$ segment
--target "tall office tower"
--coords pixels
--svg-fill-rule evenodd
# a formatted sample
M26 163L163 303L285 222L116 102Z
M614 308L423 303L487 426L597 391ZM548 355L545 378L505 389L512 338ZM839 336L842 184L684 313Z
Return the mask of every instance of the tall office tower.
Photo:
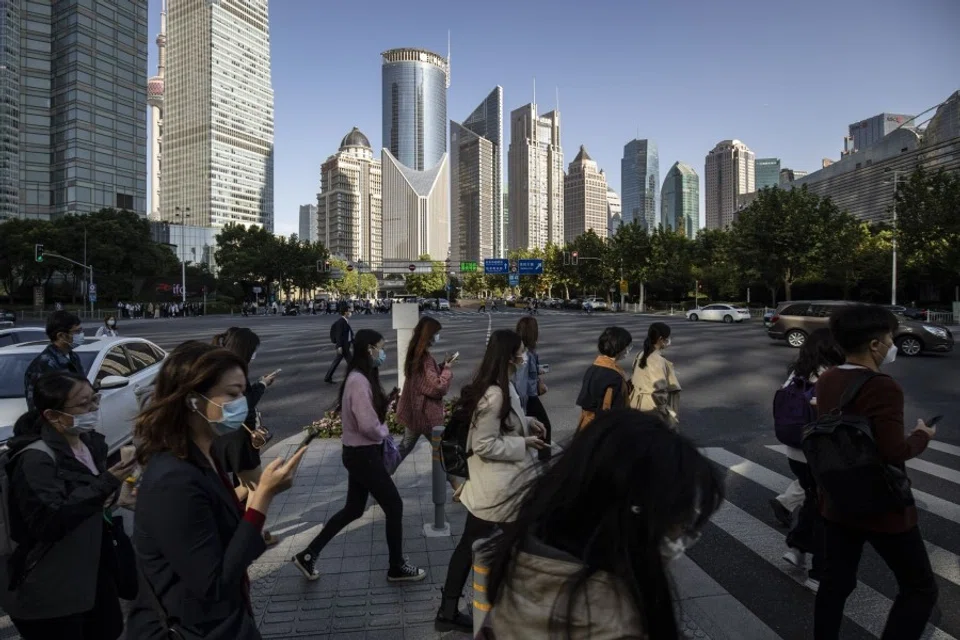
M848 128L850 141L848 144L845 140L846 153L861 151L871 146L893 131L903 126L911 128L910 121L914 120L915 116L904 114L882 113L856 123L850 124Z
M634 139L626 144L621 162L621 193L624 225L636 221L650 232L658 225L659 213L660 182L658 148L654 141L643 139Z
M150 218L159 219L162 164L163 97L166 60L166 0L162 0L160 19L160 32L157 37L156 42L158 50L158 73L147 81L147 101L150 112L150 139L149 158L150 174L149 178L150 210Z
M699 228L699 177L693 168L685 163L677 162L668 170L661 193L661 220L664 227L679 231L689 238L694 238Z
M389 260L415 260L424 254L439 260L447 259L450 243L449 186L447 146L447 90L449 86L449 59L424 49L402 48L387 51L382 54L382 106L383 142L382 159L383 181L383 258Z
M367 137L355 127L342 140L338 153L328 158L321 168L321 189L316 210L318 240L324 244L332 256L338 256L350 261L362 261L370 267L379 268L383 261L382 177L381 162L375 158Z
M613 237L616 233L622 223L622 204L620 195L608 184L607 189L607 205L608 227L608 237Z
M560 245L564 242L564 178L563 155L560 134L560 114L558 109L538 117L536 103L531 103L512 111L511 116L511 139L508 155L508 178L510 201L509 205L512 240L511 249L544 248L549 244Z
M110 207L146 214L146 125L142 118L146 108L147 44L147 0L100 0L95 3L55 2L48 0L0 0L0 220L17 217L47 219L66 214L87 213Z
M578 154L570 164L564 180L564 241L569 243L591 229L602 238L607 238L608 224L607 183L604 173L598 169L597 163L591 158L582 144Z
M503 196L502 181L502 88L498 85L463 123L450 120L451 236L451 259L454 264L464 261L479 261L487 257L505 257L505 232L502 207Z
M165 78L163 136L163 182L160 198L160 219L179 223L184 218L191 225L221 227L229 223L260 225L272 233L274 225L274 98L271 76L268 0L175 0L168 8L167 62L170 75Z
M738 197L751 192L755 191L755 155L745 144L738 140L725 140L718 143L707 155L705 161L705 179L706 229L720 229L728 227L733 221L738 210Z
M299 231L298 240L314 243L319 239L318 213L317 205L311 204L305 204L299 206Z
M755 161L755 189L758 191L765 188L779 186L781 163L780 158L757 158Z

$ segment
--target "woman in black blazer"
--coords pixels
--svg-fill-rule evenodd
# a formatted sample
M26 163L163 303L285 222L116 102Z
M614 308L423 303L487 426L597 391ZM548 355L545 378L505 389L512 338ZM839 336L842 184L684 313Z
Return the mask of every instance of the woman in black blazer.
M289 488L305 448L286 461L278 458L264 468L257 490L248 500L244 511L230 482L211 456L211 446L216 436L240 429L247 414L246 387L246 363L230 351L198 342L186 342L173 351L165 361L157 378L151 404L138 416L135 427L138 456L145 469L139 491L133 538L143 579L140 592L128 618L127 636L138 640L166 638L171 625L186 639L231 640L252 640L260 638L252 612L246 570L265 549L261 531L273 496Z

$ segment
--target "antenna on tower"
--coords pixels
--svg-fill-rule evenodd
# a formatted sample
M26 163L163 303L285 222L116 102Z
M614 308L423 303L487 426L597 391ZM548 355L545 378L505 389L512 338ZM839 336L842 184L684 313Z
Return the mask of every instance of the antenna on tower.
M555 89L556 91L556 101L555 110L558 114L559 112L559 88L557 85Z
M534 108L536 105L536 79L534 75L533 80L533 102Z

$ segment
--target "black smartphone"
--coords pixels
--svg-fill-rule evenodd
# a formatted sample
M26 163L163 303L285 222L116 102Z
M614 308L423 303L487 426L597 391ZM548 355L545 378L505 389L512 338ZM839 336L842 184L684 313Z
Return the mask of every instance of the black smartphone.
M310 431L300 443L297 448L297 451L307 447L312 441L314 439L318 436L318 432L314 431Z
M931 428L937 425L942 419L944 415L936 415L930 419L925 422L926 426Z

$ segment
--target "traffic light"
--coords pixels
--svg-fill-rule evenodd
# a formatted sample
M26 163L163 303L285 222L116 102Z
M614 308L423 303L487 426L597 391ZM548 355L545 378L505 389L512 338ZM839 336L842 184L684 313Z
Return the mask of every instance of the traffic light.
M562 255L562 264L567 267L570 263L570 254L567 252L563 252Z
M571 253L571 264L575 266L577 266L579 262L578 251L575 251Z
M330 272L331 268L331 263L328 261L318 260L316 265L318 273L326 273Z
M35 261L39 263L39 262L43 262L44 245L40 243L35 244Z

